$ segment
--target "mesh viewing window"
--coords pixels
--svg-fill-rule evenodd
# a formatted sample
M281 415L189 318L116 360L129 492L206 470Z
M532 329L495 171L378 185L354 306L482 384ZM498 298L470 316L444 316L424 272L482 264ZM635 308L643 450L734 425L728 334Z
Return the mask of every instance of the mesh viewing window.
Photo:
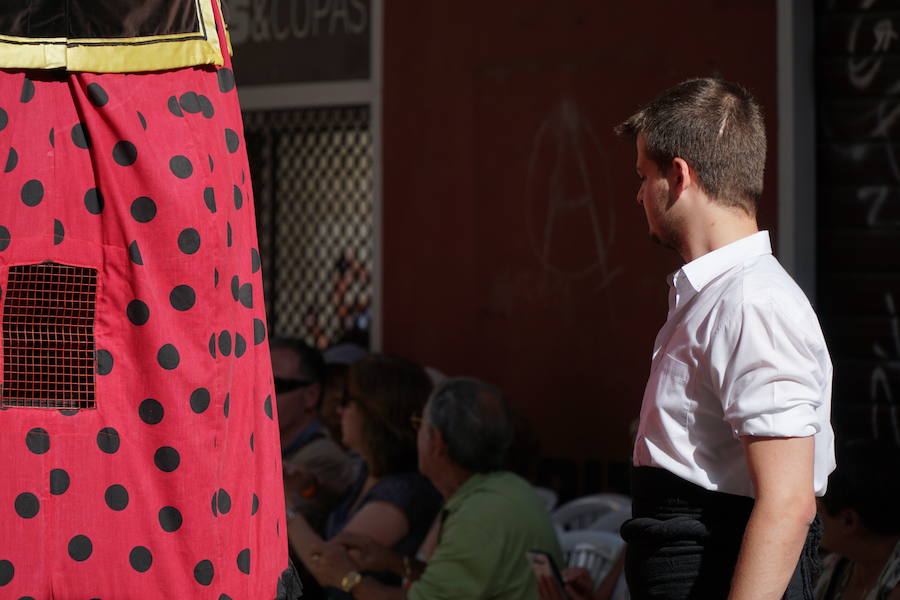
M245 114L245 133L256 201L258 226L269 323L274 335L298 337L321 348L347 338L365 344L368 336L373 252L373 171L369 108L365 106L338 106L280 111L249 112Z
M3 383L0 389L0 401L3 407L30 407L60 409L95 408L94 365L94 320L97 283L97 270L48 262L40 264L9 267L7 287L3 308L2 332L3 350Z

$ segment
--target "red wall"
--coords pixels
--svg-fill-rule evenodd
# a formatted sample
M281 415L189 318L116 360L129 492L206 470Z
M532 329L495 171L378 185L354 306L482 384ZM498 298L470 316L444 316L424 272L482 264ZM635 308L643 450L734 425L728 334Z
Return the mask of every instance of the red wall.
M632 144L616 139L610 129L663 88L692 76L717 75L740 82L754 92L768 116L770 150L761 224L772 229L775 215L776 64L775 3L702 0L687 3L511 0L457 1L386 0L384 24L383 155L383 346L386 351L403 354L450 374L470 374L496 383L531 421L541 438L545 456L625 461L630 453L629 422L638 415L652 342L666 315L665 275L680 266L675 254L650 243L642 210L634 201L637 185Z

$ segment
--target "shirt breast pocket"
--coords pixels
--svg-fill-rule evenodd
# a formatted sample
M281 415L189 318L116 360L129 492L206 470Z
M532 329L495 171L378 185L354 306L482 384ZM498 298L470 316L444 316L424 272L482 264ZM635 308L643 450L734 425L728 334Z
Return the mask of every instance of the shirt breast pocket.
M667 354L662 357L658 366L655 390L656 398L656 405L664 422L686 428L689 424L691 399L688 390L690 383L690 366Z

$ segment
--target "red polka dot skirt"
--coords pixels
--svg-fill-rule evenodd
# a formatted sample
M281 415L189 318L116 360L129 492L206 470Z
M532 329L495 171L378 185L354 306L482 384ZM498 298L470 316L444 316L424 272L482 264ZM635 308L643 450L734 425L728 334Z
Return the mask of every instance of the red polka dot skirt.
M3 346L0 427L0 598L69 599L268 599L289 594L294 581L287 560L280 459L251 189L234 78L227 65L131 75L0 71L0 288Z

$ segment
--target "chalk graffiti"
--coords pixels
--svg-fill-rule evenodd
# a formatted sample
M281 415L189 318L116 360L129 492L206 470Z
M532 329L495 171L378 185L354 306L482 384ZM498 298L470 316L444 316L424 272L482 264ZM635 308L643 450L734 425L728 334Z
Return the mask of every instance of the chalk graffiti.
M607 161L603 150L590 124L572 100L565 100L554 108L538 129L533 142L526 183L526 219L529 237L534 253L544 269L556 275L576 279L600 273L597 290L605 288L622 272L623 267L609 265L609 250L615 240L616 217ZM563 261L560 249L573 244L572 236L589 231L589 253ZM587 223L588 227L575 232L574 224Z
M894 299L892 293L886 293L885 298L885 303L889 318L890 335L893 348L885 349L879 342L873 343L873 352L878 359L878 365L872 370L870 378L871 422L873 436L879 438L882 429L881 425L882 403L886 404L889 420L887 425L893 436L895 443L900 444L900 423L892 385L889 376L889 372L900 373L900 319L897 314Z

